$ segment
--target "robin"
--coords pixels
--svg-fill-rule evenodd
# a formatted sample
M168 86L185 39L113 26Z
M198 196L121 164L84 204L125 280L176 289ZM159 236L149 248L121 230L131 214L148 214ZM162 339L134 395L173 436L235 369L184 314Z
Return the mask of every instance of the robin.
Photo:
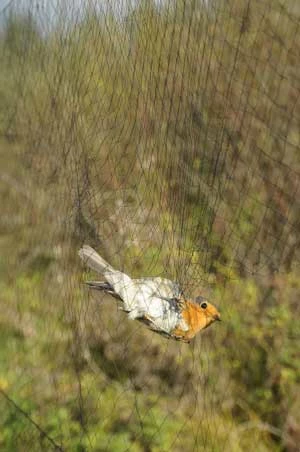
M105 281L89 281L85 283L92 289L99 290L109 294L123 303L122 309L127 313L129 318L139 320L152 330L166 337L185 342L189 342L198 332L206 328L215 321L220 321L220 314L216 308L203 297L199 296L193 300L186 299L179 285L171 280L159 277L148 277L137 279L132 279L127 275L115 269L109 264L90 246L84 245L79 251L79 256L88 267L104 276Z

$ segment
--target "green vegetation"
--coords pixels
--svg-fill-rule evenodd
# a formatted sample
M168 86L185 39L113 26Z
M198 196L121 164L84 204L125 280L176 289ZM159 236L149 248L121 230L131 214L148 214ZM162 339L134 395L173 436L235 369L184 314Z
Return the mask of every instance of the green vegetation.
M0 33L0 286L1 300L0 339L0 449L5 451L54 450L58 447L68 451L220 451L241 452L245 450L297 452L300 441L300 420L299 297L300 293L299 242L299 148L300 82L296 68L300 52L299 14L290 2L282 3L276 0L244 2L219 0L219 10L206 9L201 2L176 1L169 10L147 1L122 19L106 15L105 20L88 11L79 23L58 23L51 33L42 35L31 16L10 15ZM189 346L169 341L128 320L112 300L88 294L81 283L85 276L77 257L77 249L84 241L94 246L113 264L127 270L131 275L162 275L178 279L190 294L205 293L220 308L224 322L207 330Z

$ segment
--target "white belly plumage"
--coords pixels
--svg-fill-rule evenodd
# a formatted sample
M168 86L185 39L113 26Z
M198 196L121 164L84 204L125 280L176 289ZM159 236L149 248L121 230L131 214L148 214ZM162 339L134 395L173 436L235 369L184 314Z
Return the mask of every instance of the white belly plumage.
M131 279L128 275L114 269L94 250L90 247L86 245L79 251L79 255L88 266L97 272L102 274L110 286L112 290L106 290L110 293L115 294L123 301L123 307L130 319L140 319L145 317L152 329L159 330L169 333L177 327L180 327L183 331L187 331L188 327L182 318L176 301L181 295L181 291L179 285L170 280L158 277L152 278ZM93 288L104 288L103 283L92 282Z
M161 278L149 278L134 280L127 275L118 271L113 272L106 272L103 274L106 280L110 283L114 290L121 298L124 304L124 310L128 313L128 317L132 319L137 319L145 316L152 320L157 328L170 332L178 325L179 319L178 311L174 307L166 298L168 298L166 295L171 295L170 290L166 294L166 290L162 290L164 284L160 284L167 281L172 282ZM175 298L176 292L170 298Z

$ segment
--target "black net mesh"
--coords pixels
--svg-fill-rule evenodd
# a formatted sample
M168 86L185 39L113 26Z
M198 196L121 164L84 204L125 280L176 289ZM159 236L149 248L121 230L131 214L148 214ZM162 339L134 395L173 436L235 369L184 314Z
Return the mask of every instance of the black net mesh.
M150 451L190 451L297 450L300 439L299 362L296 343L299 338L299 318L300 142L299 126L300 112L300 9L297 0L206 0L168 0L162 1L89 0L1 0L0 5L0 196L1 200L0 239L3 246L0 263L3 320L0 321L3 370L0 380L4 418L0 442L5 450ZM91 245L115 267L133 276L163 276L179 282L189 296L204 295L220 308L225 324L212 326L188 345L170 341L147 330L141 323L129 321L112 298L86 291L81 281L88 278L76 252L84 242Z

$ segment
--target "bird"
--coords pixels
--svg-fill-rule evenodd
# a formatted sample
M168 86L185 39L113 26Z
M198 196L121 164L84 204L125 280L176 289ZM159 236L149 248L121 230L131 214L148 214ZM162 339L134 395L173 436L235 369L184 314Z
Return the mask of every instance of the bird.
M202 296L198 296L194 299L186 298L179 284L168 279L160 277L145 277L138 279L133 279L123 272L116 270L108 263L89 245L84 245L78 253L84 264L104 277L104 281L86 281L85 284L91 289L101 291L110 295L121 302L121 309L127 313L129 319L140 321L153 331L167 338L188 343L201 331L216 321L221 321L221 315L215 306Z

